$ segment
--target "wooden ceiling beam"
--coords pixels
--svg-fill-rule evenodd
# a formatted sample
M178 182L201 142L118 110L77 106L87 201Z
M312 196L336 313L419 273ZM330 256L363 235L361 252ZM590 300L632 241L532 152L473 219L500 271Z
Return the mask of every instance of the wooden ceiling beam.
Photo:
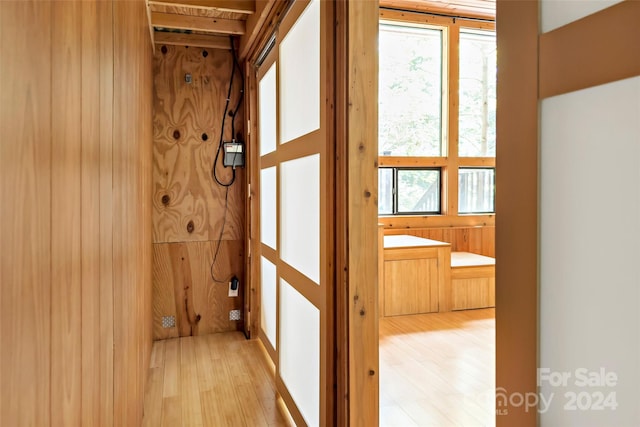
M249 49L253 47L253 44L266 23L267 23L267 19L276 5L276 0L259 0L256 6L256 13L247 19L246 28L246 33L240 40L240 58L245 58L248 53Z
M162 32L156 31L154 39L156 44L161 45L172 45L198 47L230 50L230 39L226 36L222 36L198 34L190 34L166 32Z
M457 17L465 17L475 19L480 19L495 20L495 1L485 0L449 0L445 1L439 0L379 0L380 8L396 9L438 14Z
M245 33L245 22L241 20L235 20L216 18L172 14L156 12L152 12L152 22L154 27L166 28L226 34L241 35Z
M149 4L176 7L181 7L206 10L216 10L222 12L229 12L249 15L254 13L256 7L255 0L149 0Z

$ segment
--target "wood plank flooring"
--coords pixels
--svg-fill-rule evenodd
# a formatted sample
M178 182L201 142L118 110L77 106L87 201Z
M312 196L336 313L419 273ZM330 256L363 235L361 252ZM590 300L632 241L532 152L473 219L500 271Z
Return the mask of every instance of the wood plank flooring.
M419 315L380 318L380 426L432 426L437 427L460 426L468 427L485 426L495 426L495 309L484 309Z
M246 340L241 332L232 332L209 335L177 338L154 342L145 399L143 426L147 427L234 426L289 426L278 410L272 368L265 359L261 345L257 340Z
M495 425L494 405L495 375L495 309L484 309L444 313L380 318L380 427L400 426L470 427ZM143 426L153 427L224 426L289 426L278 410L272 367L267 364L260 342L253 340L246 340L240 331L202 336L170 339L154 343L145 401Z

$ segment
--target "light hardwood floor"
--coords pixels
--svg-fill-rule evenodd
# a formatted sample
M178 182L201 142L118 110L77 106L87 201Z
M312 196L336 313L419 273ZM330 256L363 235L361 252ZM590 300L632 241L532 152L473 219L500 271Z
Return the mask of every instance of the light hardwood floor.
M443 313L380 318L380 427L409 426L459 427L494 426L495 354L495 335L494 308ZM278 410L272 368L267 364L260 342L247 339L239 332L158 341L154 343L146 395L143 427L230 426L289 426Z
M241 332L233 332L191 337L185 337L154 342L147 388L145 397L143 427L233 426L289 426L278 410L272 369L267 362L260 343L255 340L246 340Z
M411 426L458 427L495 426L495 309L482 309L452 312L380 318L380 426Z

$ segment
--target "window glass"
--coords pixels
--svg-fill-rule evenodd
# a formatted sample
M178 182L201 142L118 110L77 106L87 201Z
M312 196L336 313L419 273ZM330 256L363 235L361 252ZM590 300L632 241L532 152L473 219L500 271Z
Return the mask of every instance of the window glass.
M381 24L379 36L379 154L389 156L441 156L442 72L442 30Z
M496 43L495 32L464 31L460 33L459 74L459 157L495 157L496 133Z
M378 206L379 214L393 214L393 168L380 168L378 171L379 176L378 199Z
M440 213L440 169L397 169L397 209L398 213Z
M459 213L493 213L495 210L495 169L491 168L460 168L458 180L458 199Z

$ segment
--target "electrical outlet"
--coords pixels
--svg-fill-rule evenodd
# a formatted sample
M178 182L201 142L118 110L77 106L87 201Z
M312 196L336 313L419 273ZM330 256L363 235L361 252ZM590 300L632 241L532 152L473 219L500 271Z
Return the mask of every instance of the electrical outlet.
M239 280L235 275L229 283L229 289L228 296L231 297L237 297L238 295L239 284Z

